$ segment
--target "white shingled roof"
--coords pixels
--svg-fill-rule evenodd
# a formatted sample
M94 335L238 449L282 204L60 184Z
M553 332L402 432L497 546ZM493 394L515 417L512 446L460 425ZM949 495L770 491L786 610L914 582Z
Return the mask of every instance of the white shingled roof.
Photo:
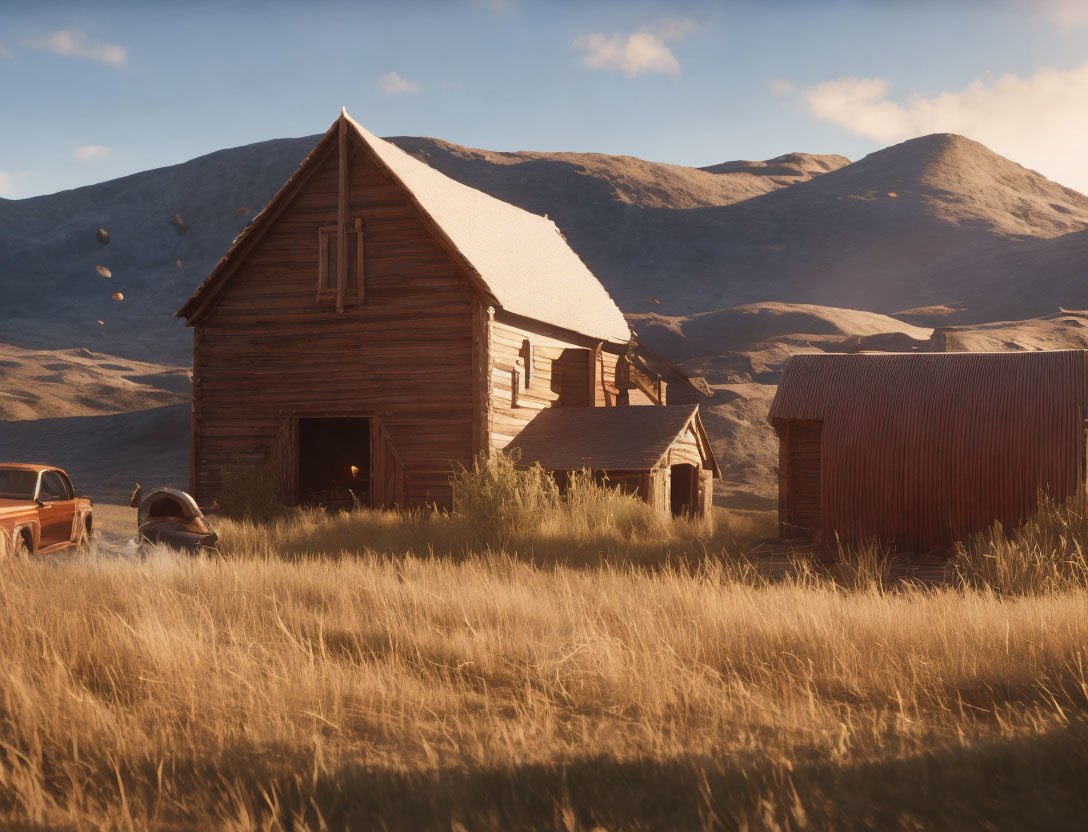
M361 138L415 198L473 268L502 308L512 313L603 340L625 344L631 335L624 317L609 294L562 237L555 223L453 180L390 143L375 136L344 113Z

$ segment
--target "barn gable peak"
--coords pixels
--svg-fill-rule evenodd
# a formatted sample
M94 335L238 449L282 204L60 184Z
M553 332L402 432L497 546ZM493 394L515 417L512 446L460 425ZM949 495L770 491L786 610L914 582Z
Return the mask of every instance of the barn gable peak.
M492 304L511 313L604 341L623 345L631 338L625 319L606 289L569 246L554 222L502 201L451 178L366 130L343 107L335 123L273 198L244 231L177 315L193 323L200 318L252 243L292 197L327 147L338 140L342 125L348 128L345 133L361 143L375 160L410 196L434 233L443 239Z

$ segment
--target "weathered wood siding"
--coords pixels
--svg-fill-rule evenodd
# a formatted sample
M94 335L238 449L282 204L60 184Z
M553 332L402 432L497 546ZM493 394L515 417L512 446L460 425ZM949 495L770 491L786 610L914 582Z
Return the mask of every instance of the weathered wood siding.
M703 468L703 459L699 449L697 437L692 429L688 428L677 440L670 449L668 456L669 465L688 463L693 465L697 468Z
M490 330L491 392L490 438L493 449L502 449L543 409L554 406L586 406L593 402L597 406L616 405L615 397L609 390L614 387L618 353L608 349L597 350L591 346L562 338L554 334L495 320ZM514 386L515 374L519 383L515 396ZM526 365L529 352L532 358L531 365ZM525 383L528 370L529 384Z
M404 463L404 502L411 507L431 500L448 505L450 461L468 464L482 433L474 434L474 410L479 410L485 392L472 360L482 355L479 306L465 274L422 224L406 194L371 161L354 140L349 166L348 226L361 217L364 233L364 303L348 301L341 314L329 300L317 301L320 228L337 224L338 167L336 143L292 201L268 229L223 288L210 315L197 325L195 397L198 425L194 432L193 485L202 501L217 495L221 469L261 464L286 415L379 415Z

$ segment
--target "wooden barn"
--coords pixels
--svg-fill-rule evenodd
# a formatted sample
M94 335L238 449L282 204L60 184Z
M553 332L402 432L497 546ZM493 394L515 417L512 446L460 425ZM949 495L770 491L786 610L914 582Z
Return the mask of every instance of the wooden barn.
M998 521L1012 526L1034 511L1040 489L1059 499L1073 495L1086 477L1086 420L1088 416L1088 350L1004 353L819 354L794 356L787 361L769 416L780 440L779 512L783 537L819 537L856 543L877 538L910 552L937 551Z
M287 504L341 505L355 499L374 506L451 505L451 465L470 465L475 455L504 448L545 415L549 438L522 449L586 448L582 423L551 418L553 411L629 410L629 417L593 434L599 455L580 452L588 464L617 462L615 476L635 493L676 514L707 515L718 469L697 412L698 388L664 360L637 344L614 300L568 245L554 223L464 185L371 134L344 112L179 312L194 329L194 353L190 488L202 503L216 498L224 472L267 465L275 471L280 497ZM665 426L676 431L662 447ZM685 408L662 407L668 399Z

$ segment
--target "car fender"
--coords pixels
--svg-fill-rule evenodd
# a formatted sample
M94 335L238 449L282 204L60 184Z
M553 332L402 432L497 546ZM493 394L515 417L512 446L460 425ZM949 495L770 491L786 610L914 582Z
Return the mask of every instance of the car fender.
M40 524L36 521L29 521L14 525L11 539L13 544L18 536L28 531L30 538L30 543L29 550L31 554L35 553L39 547L40 539Z

